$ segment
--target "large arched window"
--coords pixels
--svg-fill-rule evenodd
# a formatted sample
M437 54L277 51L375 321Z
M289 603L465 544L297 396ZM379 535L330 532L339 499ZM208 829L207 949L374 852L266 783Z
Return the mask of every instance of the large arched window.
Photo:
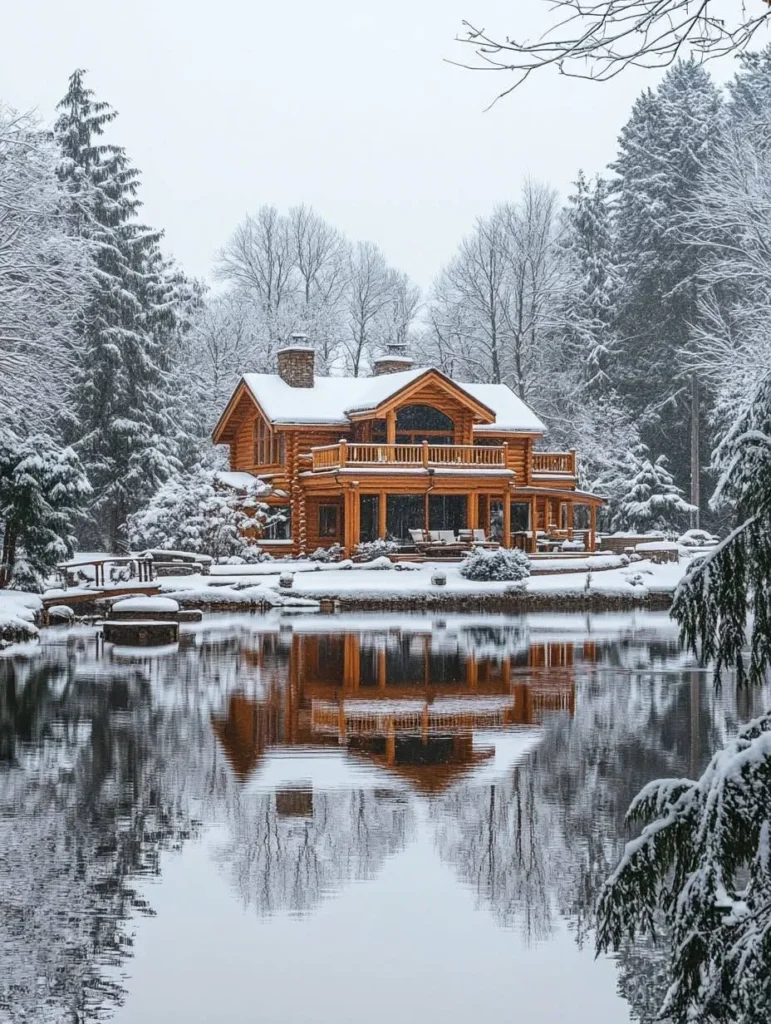
M454 444L454 424L452 419L444 413L430 405L414 404L400 408L396 414L396 442L400 444L416 444L426 440L433 444ZM373 440L377 442L385 441L385 421L380 420L373 423Z

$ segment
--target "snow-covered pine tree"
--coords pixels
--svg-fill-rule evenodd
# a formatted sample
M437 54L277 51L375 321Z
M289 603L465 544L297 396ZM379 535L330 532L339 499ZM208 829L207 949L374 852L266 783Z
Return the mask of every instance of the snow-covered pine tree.
M683 354L688 350L690 326L696 322L700 258L699 248L686 241L688 209L697 191L721 122L721 101L715 85L703 67L692 60L678 62L668 71L655 91L647 90L635 102L630 119L620 133L618 158L613 163L619 269L623 283L619 301L619 348L617 390L639 420L644 442L667 455L679 484L685 488L689 481L691 413L703 418L708 410L692 406L691 381Z
M680 1024L693 1021L757 1024L767 1021L771 1002L771 714L750 723L715 756L700 779L664 779L648 784L629 809L629 819L645 824L641 834L628 845L620 863L607 882L598 905L598 948L611 948L638 934L655 934L660 914L672 934L674 955L669 966L669 987L661 1016ZM717 680L726 668L735 668L739 685L766 682L771 662L771 376L764 377L751 402L722 443L717 458L724 467L713 501L727 501L733 509L736 526L723 542L692 565L676 593L672 611L687 644L705 663L713 663Z
M94 488L82 537L116 551L123 542L126 518L150 496L175 468L174 423L166 392L168 373L168 343L175 316L174 293L167 266L159 252L160 233L151 231L137 221L139 175L121 148L101 141L106 128L117 114L85 87L83 70L72 74L53 133L62 153L60 176L71 197L71 229L88 240L92 251L93 267L75 349L75 369L72 382L72 412L65 426L67 437L74 443Z
M629 529L641 532L672 529L677 527L680 520L694 510L692 506L684 500L681 490L675 485L672 475L667 468L667 456L659 455L654 461L647 446L642 444L626 456L625 463L629 473L625 490L621 495L611 523L612 530Z
M70 448L60 449L49 436L39 435L20 437L9 429L0 429L0 536L2 540L2 559L0 563L0 589L11 587L36 591L41 590L45 577L57 563L71 555L73 539L72 534L76 512L90 493L91 489L74 451Z
M600 176L589 182L581 170L575 183L575 192L569 197L566 215L566 229L562 244L565 252L568 272L566 322L566 357L578 368L581 375L581 395L606 392L609 386L609 365L615 346L616 303L619 285L615 256L615 248L607 182Z

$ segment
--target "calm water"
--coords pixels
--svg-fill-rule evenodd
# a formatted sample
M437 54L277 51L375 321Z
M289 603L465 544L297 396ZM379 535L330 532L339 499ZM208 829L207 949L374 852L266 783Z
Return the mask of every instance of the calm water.
M764 705L764 696L719 691L678 647L676 630L664 614L600 616L211 618L183 635L179 647L148 653L104 646L93 629L47 632L40 647L0 658L0 1021L233 1022L464 1022L489 1019L610 1024L645 1018L659 992L663 950L638 946L611 960L593 956L592 909L598 889L625 841L624 811L636 791L653 777L699 773L714 748Z

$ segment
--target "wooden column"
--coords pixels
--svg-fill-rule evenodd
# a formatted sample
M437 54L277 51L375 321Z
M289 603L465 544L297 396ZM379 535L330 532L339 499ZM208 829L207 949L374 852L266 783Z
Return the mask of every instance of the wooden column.
M356 526L357 514L356 504L358 499L358 491L349 485L344 492L344 546L346 555L351 555L357 542Z
M377 669L378 689L383 690L386 688L387 682L387 674L386 651L383 647L377 650Z
M537 552L537 497L532 494L530 501L530 522L532 553Z
M479 503L478 496L475 492L471 492L467 497L467 529L477 529L479 525L478 514Z
M387 495L385 491L378 494L378 539L385 539L387 532Z
M386 440L388 444L396 444L396 412L392 410L386 413Z
M592 553L596 547L596 506L592 503L590 506L590 517L589 540L588 550Z
M508 549L511 545L511 492L505 491L503 498L503 531L502 546Z

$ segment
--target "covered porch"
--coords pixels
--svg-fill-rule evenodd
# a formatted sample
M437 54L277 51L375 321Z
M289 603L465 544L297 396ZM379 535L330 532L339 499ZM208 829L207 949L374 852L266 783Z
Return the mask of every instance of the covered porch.
M603 500L597 496L566 490L551 491L539 488L516 488L511 480L468 478L420 481L418 486L406 476L402 480L390 480L387 485L360 479L341 480L336 487L314 488L305 493L308 550L339 543L350 556L358 544L378 540L393 540L406 550L414 549L417 532L455 538L461 543L496 542L505 547L515 547L533 553L570 542L577 549L596 550L596 510Z

